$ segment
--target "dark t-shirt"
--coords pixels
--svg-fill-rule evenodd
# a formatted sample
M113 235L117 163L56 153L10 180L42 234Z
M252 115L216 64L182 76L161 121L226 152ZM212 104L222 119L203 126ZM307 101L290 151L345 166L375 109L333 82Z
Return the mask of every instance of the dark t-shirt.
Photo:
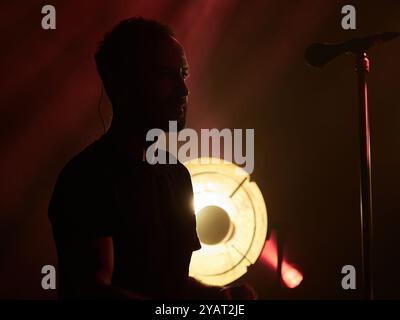
M146 162L132 159L116 150L107 136L103 136L71 160L59 175L49 207L49 216L57 249L59 264L59 298L76 298L76 282L65 261L70 244L84 239L105 236L113 237L114 259L113 285L141 293L152 298L182 297L185 293L189 267L192 251L198 250L201 246L196 233L196 223L192 201L193 197L192 186L189 171L181 164L161 164L151 165Z

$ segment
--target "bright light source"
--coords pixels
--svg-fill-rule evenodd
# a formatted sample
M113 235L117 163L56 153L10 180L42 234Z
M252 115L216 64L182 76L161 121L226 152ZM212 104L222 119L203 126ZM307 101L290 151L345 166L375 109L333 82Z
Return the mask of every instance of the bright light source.
M194 205L196 216L198 233L202 246L200 250L193 252L189 273L193 277L206 284L222 286L230 283L236 280L246 273L248 266L255 263L264 245L267 231L267 211L262 194L255 182L250 182L250 177L248 173L233 163L213 158L201 158L185 163L191 174L194 194Z

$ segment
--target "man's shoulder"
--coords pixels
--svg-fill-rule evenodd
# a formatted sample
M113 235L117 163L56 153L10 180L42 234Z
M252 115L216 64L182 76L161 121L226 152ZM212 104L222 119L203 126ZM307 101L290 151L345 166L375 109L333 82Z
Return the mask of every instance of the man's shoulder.
M106 161L107 153L100 141L96 140L70 159L59 174L48 206L48 216L53 226L58 233L68 232L83 232L85 234L94 230L102 234L108 234L107 227L109 220L108 214L111 210L113 201L112 195L109 191L109 182L105 173Z
M63 168L60 173L58 180L61 181L83 181L86 179L92 179L99 176L103 175L105 171L104 169L107 168L108 155L105 144L99 139L87 146L77 154L70 159Z

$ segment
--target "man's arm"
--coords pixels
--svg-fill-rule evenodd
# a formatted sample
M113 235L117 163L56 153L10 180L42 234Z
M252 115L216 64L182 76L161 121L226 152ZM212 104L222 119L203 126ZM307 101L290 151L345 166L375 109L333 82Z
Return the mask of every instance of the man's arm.
M77 293L76 299L129 299L142 300L147 298L140 294L122 288L116 287L112 285L112 277L114 265L114 254L113 241L112 237L100 237L91 239L80 239L79 241L71 240L62 244L63 265L68 277L72 281Z

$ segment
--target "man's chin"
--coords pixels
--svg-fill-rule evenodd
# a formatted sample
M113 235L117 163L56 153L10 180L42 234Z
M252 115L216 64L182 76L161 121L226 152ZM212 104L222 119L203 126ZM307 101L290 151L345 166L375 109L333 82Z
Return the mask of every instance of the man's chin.
M177 126L177 130L179 131L183 130L186 126L186 121L184 120L180 121L178 121Z

